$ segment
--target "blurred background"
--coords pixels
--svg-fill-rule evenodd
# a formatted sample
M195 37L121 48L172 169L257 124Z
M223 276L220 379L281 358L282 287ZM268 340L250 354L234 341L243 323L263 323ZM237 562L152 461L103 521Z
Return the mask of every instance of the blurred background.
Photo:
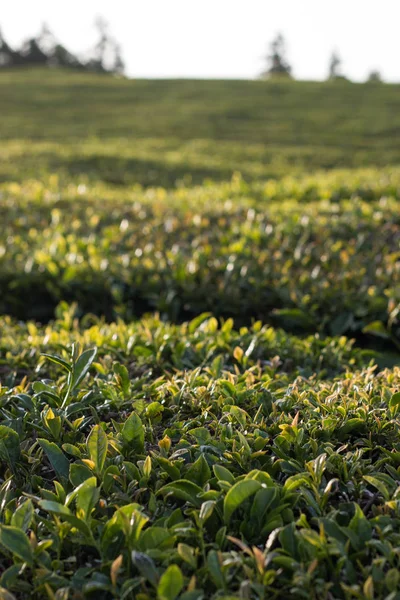
M342 64L337 66L337 70L353 81L365 81L372 72L378 71L385 81L399 81L398 55L400 50L397 29L400 16L400 8L396 0L384 0L377 5L373 0L338 0L333 3L322 3L315 0L273 2L268 0L225 0L196 2L151 0L146 2L117 0L111 3L104 0L79 2L72 0L65 6L56 5L49 0L38 0L34 2L10 3L3 9L0 22L5 40L16 50L28 39L39 35L45 22L58 42L79 58L88 60L88 53L98 42L102 34L99 19L109 24L109 33L119 45L124 61L126 74L131 77L253 79L266 69L265 58L271 42L280 32L284 37L287 47L287 60L294 78L304 80L325 80L330 73L332 53L337 53Z

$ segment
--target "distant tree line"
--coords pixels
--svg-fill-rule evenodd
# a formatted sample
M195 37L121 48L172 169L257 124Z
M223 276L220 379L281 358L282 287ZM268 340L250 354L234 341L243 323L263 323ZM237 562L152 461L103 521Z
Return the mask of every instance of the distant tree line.
M16 66L34 66L65 67L87 71L122 74L125 68L120 46L110 33L108 24L104 19L98 18L95 24L98 36L97 42L82 58L71 52L57 40L46 24L43 24L38 35L24 41L20 48L15 49L8 44L0 29L0 69ZM266 68L261 74L261 78L293 78L291 66L287 59L286 52L286 42L284 36L278 33L270 44L269 52L266 58ZM348 80L341 71L342 60L335 50L330 57L328 69L328 80ZM367 81L373 83L379 83L383 81L379 70L372 70L369 75Z
M122 74L124 70L124 63L121 53L121 48L115 39L111 36L107 22L103 18L98 18L95 23L98 35L98 39L94 46L82 57L75 55L58 41L45 23L37 36L25 40L19 48L15 49L9 45L0 30L0 68L6 68L16 66L34 66L65 67L87 71Z
M266 79L277 78L293 78L291 66L286 57L286 43L283 35L279 32L275 37L270 44L268 55L266 57L266 69L261 73L261 77ZM328 80L348 80L341 70L342 61L338 53L335 51L330 55L328 70ZM372 70L367 78L367 82L374 83L382 83L382 78L379 70Z

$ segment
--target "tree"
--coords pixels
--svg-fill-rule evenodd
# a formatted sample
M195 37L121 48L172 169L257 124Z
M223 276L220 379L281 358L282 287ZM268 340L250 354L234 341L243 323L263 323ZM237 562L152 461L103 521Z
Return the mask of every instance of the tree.
M81 60L59 43L46 24L43 24L38 35L25 41L17 52L9 47L0 30L0 68L16 65L27 66L34 66L65 67L90 71L116 73L121 74L125 69L120 46L113 37L109 34L107 21L100 18L95 22L99 33L99 39L86 60Z
M340 79L344 77L341 73L340 68L342 64L342 61L340 57L336 51L334 51L331 55L329 63L329 79L331 80Z
M381 83L383 82L381 74L379 71L380 70L372 70L369 74L367 80L368 83Z
M19 52L20 60L20 64L43 65L48 65L48 57L46 53L42 51L39 42L37 38L30 38L24 42Z
M109 31L109 25L106 20L99 16L94 23L98 32L98 40L95 45L89 53L89 58L85 63L86 69L98 72L106 72L123 74L124 68L124 62L122 58L121 50L120 46L112 36Z
M38 45L41 51L47 56L47 60L46 64L53 67L58 67L81 68L83 66L77 57L66 49L63 45L58 42L56 38L47 25L44 22L41 29L36 39Z
M291 68L286 58L286 45L285 40L282 34L278 34L270 44L270 52L267 57L267 70L261 75L266 78L270 78L276 76L291 77Z
M9 46L4 37L0 29L0 68L5 67L9 67L16 63L16 60L19 54L16 52Z
M42 23L41 29L36 39L38 44L40 48L45 54L49 56L53 53L55 48L57 44L57 41L54 35L51 31L46 23Z
M115 43L114 54L114 62L112 70L115 73L119 74L123 74L125 69L125 65L124 61L122 57L121 48L119 44Z

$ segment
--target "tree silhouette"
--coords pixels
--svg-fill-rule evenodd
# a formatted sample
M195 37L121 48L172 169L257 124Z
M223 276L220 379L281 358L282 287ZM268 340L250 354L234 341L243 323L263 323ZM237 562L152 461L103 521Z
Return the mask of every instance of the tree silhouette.
M22 47L19 52L21 59L21 64L34 65L48 65L48 57L46 53L42 51L39 42L37 38L30 38L23 43Z
M329 78L330 80L334 80L342 77L340 70L341 64L342 66L342 61L340 57L336 51L334 51L331 55L329 63Z
M18 53L16 52L9 46L4 37L0 29L0 68L8 67L16 64L18 57Z
M261 74L265 78L270 78L276 76L291 77L291 68L286 58L286 44L283 35L279 33L270 44L270 52L267 57L267 69Z
M20 49L14 50L8 45L0 30L0 68L15 66L36 66L65 67L83 70L121 74L125 70L120 47L114 38L110 36L107 22L99 17L96 22L96 26L99 33L99 38L88 59L81 60L59 43L46 24L43 24L38 35L25 41Z
M368 83L381 83L383 82L381 74L379 71L380 70L371 70L369 74L367 80Z
M42 23L41 29L36 39L37 39L38 44L43 52L47 55L51 55L53 52L57 43L57 41L54 35L51 31L46 23Z
M101 17L97 17L95 24L98 34L98 40L89 55L90 57L87 63L87 68L94 71L101 72L123 73L124 69L124 63L122 58L120 46L112 36L109 31L109 25L106 20Z

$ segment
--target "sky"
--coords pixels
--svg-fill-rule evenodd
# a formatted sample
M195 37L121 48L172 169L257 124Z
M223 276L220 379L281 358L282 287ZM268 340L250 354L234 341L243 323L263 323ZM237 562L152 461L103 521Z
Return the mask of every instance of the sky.
M269 44L276 34L282 32L287 42L287 57L297 79L319 80L327 77L329 57L334 49L342 57L342 73L356 81L363 81L371 70L379 70L386 81L400 82L400 0L265 0L111 0L72 0L62 3L51 0L14 0L1 8L0 15L0 26L8 44L17 45L24 39L37 33L44 20L58 39L73 52L84 52L96 41L94 22L97 16L103 16L110 24L110 31L121 45L127 73L131 77L158 78L182 77L199 78L254 78L263 70Z

